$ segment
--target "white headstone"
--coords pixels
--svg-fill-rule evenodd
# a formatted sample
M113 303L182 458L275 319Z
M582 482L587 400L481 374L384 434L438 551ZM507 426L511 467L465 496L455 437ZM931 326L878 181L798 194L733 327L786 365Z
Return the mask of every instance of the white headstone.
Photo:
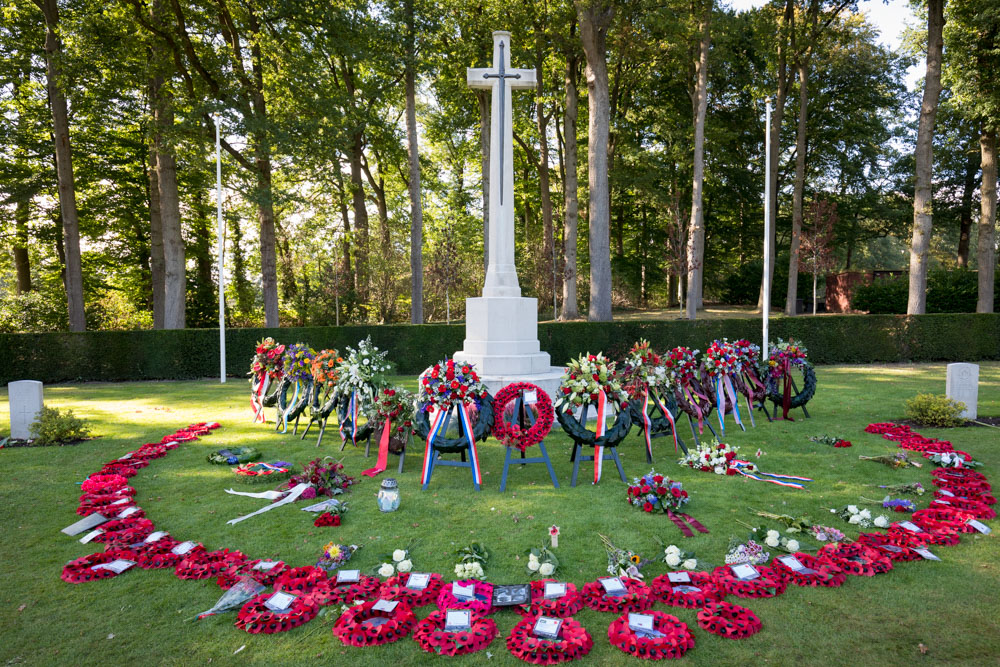
M43 382L31 380L23 380L9 383L8 387L11 429L11 438L19 440L26 440L30 438L30 428L38 418L43 406Z
M967 419L977 419L978 385L979 365L970 363L952 363L947 365L946 390L946 395L953 400L965 403L966 409L960 416Z

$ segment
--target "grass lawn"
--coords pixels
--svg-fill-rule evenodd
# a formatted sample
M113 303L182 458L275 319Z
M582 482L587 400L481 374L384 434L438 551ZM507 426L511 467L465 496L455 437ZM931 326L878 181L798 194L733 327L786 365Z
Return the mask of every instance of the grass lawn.
M20 448L1 451L0 516L5 535L0 544L0 664L193 664L242 661L273 666L316 659L335 664L406 665L440 660L422 652L411 639L372 649L346 648L330 635L333 613L284 634L251 636L233 627L233 613L196 622L189 619L212 606L221 594L214 581L180 581L168 570L135 570L110 580L71 585L58 578L63 563L104 547L82 544L58 531L76 520L77 484L112 458L192 422L216 420L224 427L151 463L131 480L140 504L160 530L216 548L236 548L250 556L280 558L294 565L312 564L328 540L364 545L351 563L367 571L378 565L380 554L411 544L415 568L451 577L457 548L479 540L493 553L485 572L495 584L525 581L523 552L546 541L548 525L560 525L560 578L580 585L605 574L606 559L597 532L650 558L658 555L656 536L694 552L701 561L721 565L730 536L747 534L736 521L755 522L747 507L810 517L857 534L825 510L881 494L873 485L916 480L930 487L930 469L897 471L857 457L895 451L895 444L861 431L867 423L902 417L904 400L919 391L944 393L944 364L910 366L821 367L810 420L758 424L743 434L728 422L728 441L743 448L744 456L763 448L762 470L815 478L808 492L681 468L663 438L653 441L657 470L683 482L693 497L687 510L712 532L685 540L669 520L630 508L611 466L600 485L570 486L569 440L556 427L548 445L562 488L552 489L542 464L512 470L505 494L498 491L504 451L492 439L480 447L486 490L474 493L467 469L437 468L429 492L419 491L420 451L409 456L403 476L395 475L396 457L390 457L388 474L399 478L403 504L396 514L380 515L373 501L379 482L359 475L374 463L359 450L343 454L348 473L362 479L348 496L351 508L341 527L316 529L307 513L286 506L230 527L224 522L259 508L266 501L226 495L225 487L263 491L266 487L236 485L227 466L208 465L204 456L222 446L254 445L267 460L284 459L300 464L320 454L336 454L340 442L332 429L322 447L250 422L247 384L242 380L64 385L46 387L47 405L70 408L90 420L99 439L67 448ZM838 589L789 588L781 597L758 600L727 599L754 609L764 623L761 633L740 642L719 638L696 627L696 611L655 605L691 625L697 646L682 660L692 664L819 664L906 665L924 663L983 665L1000 663L1000 575L996 536L963 535L960 546L934 548L943 562L898 563L892 572L872 578L852 577ZM949 440L984 463L988 477L1000 467L1000 432L989 427L918 431ZM585 610L576 616L596 642L588 660L596 665L635 661L608 644L607 628L615 615ZM979 414L1000 416L1000 363L981 365ZM503 639L520 616L509 610L495 615L501 634L490 647L491 664L522 664L507 653ZM641 436L635 430L619 450L628 476L647 473ZM838 449L809 442L808 437L826 433L852 440L854 448ZM0 433L8 431L6 391L0 392ZM455 664L483 664L486 652L454 660ZM663 562L646 567L647 580L668 570ZM926 508L929 494L916 501ZM400 379L413 388L415 378Z

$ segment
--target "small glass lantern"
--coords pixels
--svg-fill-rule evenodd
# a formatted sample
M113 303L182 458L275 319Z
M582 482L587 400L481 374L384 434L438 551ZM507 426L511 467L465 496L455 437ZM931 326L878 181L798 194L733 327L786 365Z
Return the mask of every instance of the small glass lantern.
M385 512L392 512L398 509L400 501L398 485L397 481L393 478L387 478L382 481L380 490L377 495L377 503L380 511Z

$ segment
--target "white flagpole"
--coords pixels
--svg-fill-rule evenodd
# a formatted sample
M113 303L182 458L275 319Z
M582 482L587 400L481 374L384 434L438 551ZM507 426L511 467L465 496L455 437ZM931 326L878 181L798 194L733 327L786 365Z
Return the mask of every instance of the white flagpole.
M764 250L763 297L762 301L763 309L763 336L762 357L765 362L768 358L769 340L769 328L770 294L771 287L769 279L771 263L770 218L770 163L771 147L770 143L771 127L771 97L765 99L766 115L765 113L766 133L765 156L765 189L764 212L765 223L764 228Z
M220 118L219 114L215 112L214 117L216 128L216 172L217 180L216 187L217 209L218 274L219 284L219 315L220 349L220 383L226 383L226 343L225 339L224 262L224 234L222 200L221 151Z

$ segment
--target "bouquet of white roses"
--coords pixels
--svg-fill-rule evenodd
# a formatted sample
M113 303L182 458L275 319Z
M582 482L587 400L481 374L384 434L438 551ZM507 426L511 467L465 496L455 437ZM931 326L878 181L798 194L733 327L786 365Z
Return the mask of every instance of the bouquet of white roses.
M460 558L454 569L456 576L462 579L471 579L469 578L481 579L485 576L483 567L489 558L489 552L480 544L475 542L467 546L459 549L455 552Z
M386 353L373 344L369 336L358 344L357 350L348 346L346 357L337 365L337 390L341 396L348 396L353 392L359 392L363 406L374 401L379 391L389 385L386 376L392 368Z
M375 570L376 574L384 578L388 578L397 574L409 573L413 568L413 564L410 555L409 548L405 549L396 549L390 554L383 554L383 562Z
M531 549L527 552L527 557L526 570L529 576L539 576L548 577L554 574L558 568L559 562L555 555L549 548L544 546Z
M873 516L870 510L866 508L860 508L856 505L848 505L839 509L830 509L830 512L837 515L842 519L850 524L865 528L873 525L880 528L885 528L889 526L892 521L884 515Z

